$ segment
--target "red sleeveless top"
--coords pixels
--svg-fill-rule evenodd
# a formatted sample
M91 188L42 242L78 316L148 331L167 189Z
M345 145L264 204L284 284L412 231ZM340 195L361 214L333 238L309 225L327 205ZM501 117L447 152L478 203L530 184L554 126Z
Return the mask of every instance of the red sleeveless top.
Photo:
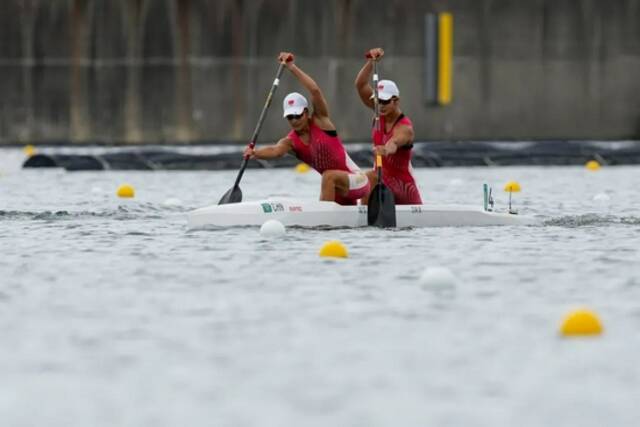
M356 172L360 170L348 155L344 147L342 142L335 131L326 131L319 128L311 119L309 127L309 144L304 143L298 134L293 129L287 136L292 142L293 150L297 158L309 165L321 174L327 170L339 170L349 172Z
M383 182L393 192L396 204L422 204L421 196L413 175L411 162L413 142L412 140L410 144L399 147L393 155L382 156L383 174ZM372 136L375 145L385 145L393 135L395 128L398 124L413 127L410 119L402 114L396 121L388 132L385 132L385 116L380 116L382 133L375 128L375 121Z

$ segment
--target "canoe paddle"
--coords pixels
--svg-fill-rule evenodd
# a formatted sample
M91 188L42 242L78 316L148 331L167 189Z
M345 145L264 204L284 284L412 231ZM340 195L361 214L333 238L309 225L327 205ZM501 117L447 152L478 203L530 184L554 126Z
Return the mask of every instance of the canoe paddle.
M384 228L396 227L396 219L395 202L393 194L383 183L382 174L382 155L376 154L377 183L371 192L368 202L368 225ZM373 65L374 69L373 79L374 85L374 98L375 126L378 131L378 135L383 135L381 124L379 108L378 89L377 59L374 59Z
M248 146L254 148L256 144L257 138L266 117L267 112L277 88L285 66L283 61L279 66L272 86L262 110L259 119ZM222 197L218 203L219 205L233 203L238 203L242 201L242 192L239 185L241 179L248 163L249 156L244 156L239 172L232 188L227 191ZM289 56L285 62L289 62L293 60L293 56Z

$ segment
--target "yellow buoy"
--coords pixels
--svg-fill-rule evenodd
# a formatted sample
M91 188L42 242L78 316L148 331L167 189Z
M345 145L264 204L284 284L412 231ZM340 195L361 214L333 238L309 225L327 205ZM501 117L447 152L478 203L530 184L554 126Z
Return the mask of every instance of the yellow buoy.
M28 157L30 157L36 154L35 146L28 144L23 149L24 154Z
M515 181L510 181L506 183L504 187L504 191L509 193L508 211L512 214L516 214L517 212L516 210L512 209L512 193L515 192L520 192L521 188L519 183Z
M589 160L585 165L586 168L591 171L595 171L600 169L601 167L600 163L598 161L594 160Z
M301 174L309 172L311 168L310 167L308 164L304 163L300 163L296 165L295 169L296 173L300 173Z
M505 192L520 192L521 190L520 184L518 182L514 181L510 181L505 184L504 189Z
M335 240L333 241L329 241L324 244L321 248L319 254L322 257L327 257L348 258L348 252L346 247L339 241Z
M120 186L119 186L117 190L117 196L123 198L133 198L135 195L135 191L134 187L128 184L124 184Z
M560 332L563 336L574 336L597 335L601 334L603 330L601 323L596 313L588 309L584 308L582 309L574 310L566 315L561 325Z

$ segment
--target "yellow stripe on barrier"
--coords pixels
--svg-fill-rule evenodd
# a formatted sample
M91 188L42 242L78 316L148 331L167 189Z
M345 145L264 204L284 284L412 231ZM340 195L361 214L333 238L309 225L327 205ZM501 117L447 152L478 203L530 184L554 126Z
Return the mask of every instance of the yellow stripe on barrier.
M438 103L441 105L447 105L451 103L452 97L452 68L453 46L453 17L451 13L439 13L438 38Z

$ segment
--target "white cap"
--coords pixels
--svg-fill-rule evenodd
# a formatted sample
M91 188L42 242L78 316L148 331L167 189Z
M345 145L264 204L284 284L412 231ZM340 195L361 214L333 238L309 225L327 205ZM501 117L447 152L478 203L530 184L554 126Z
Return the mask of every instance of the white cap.
M291 114L296 115L302 114L303 110L308 107L308 102L304 96L296 92L292 92L285 97L283 103L283 108L284 112L283 117Z
M380 80L378 83L378 98L385 101L390 99L395 96L395 97L399 97L399 90L397 86L394 81L388 80ZM371 98L373 99L373 95Z

